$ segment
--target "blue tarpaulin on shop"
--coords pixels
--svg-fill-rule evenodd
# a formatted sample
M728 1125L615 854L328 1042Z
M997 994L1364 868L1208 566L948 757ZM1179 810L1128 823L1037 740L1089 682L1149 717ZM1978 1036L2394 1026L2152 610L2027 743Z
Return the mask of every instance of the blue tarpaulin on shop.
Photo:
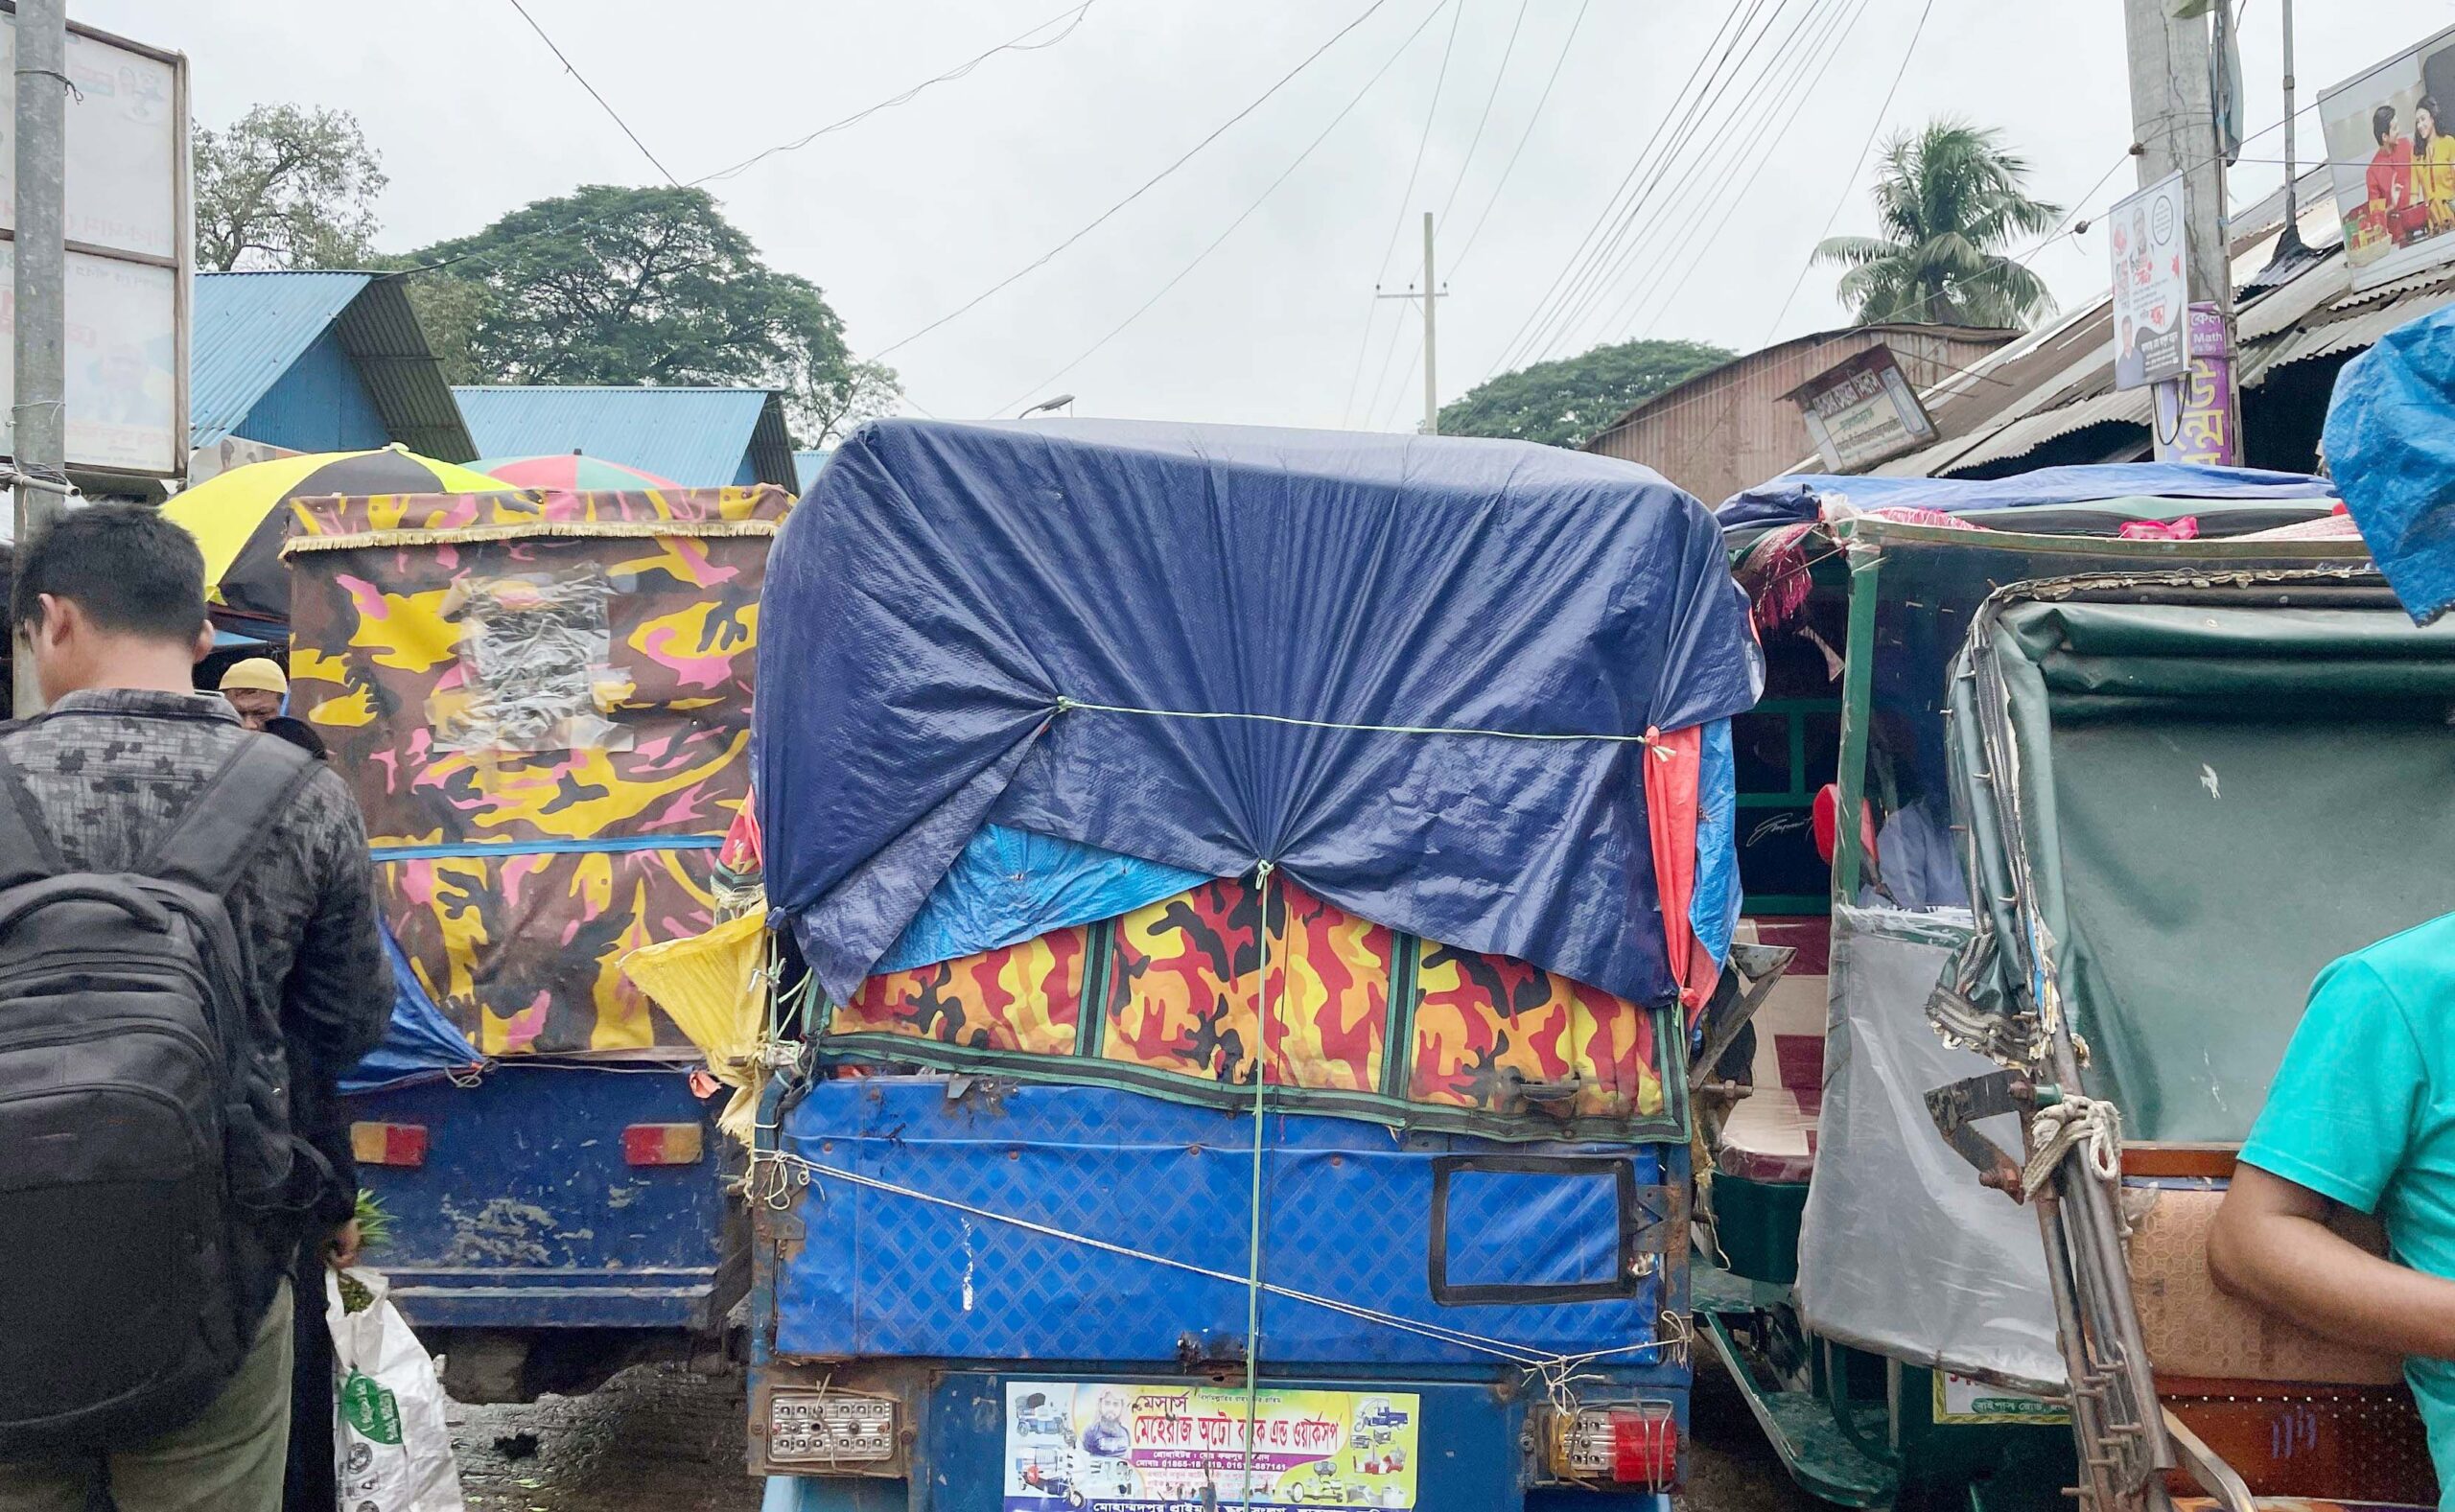
M1516 956L1623 997L1658 1006L1676 996L1653 879L1641 737L1725 718L1753 705L1762 664L1712 518L1648 469L1608 458L1516 442L1114 422L947 423L898 420L866 425L845 443L775 543L762 603L755 759L771 904L791 919L824 987L843 998L884 958L976 832L991 823L1208 876L1247 873L1263 860L1349 913L1466 949Z
M2227 500L2280 500L2333 498L2336 490L2326 479L2295 473L2176 463L2118 463L2049 467L1990 480L1871 476L1785 475L1732 496L1716 513L1722 528L1800 523L1817 519L1821 496L1837 493L1858 508L1914 507L1952 512L2078 503L2131 498Z

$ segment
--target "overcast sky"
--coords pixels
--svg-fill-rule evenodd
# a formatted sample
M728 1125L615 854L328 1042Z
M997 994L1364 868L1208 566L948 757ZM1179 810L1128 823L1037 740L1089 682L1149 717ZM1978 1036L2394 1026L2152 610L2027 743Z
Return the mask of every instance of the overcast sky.
M1820 233L1873 230L1859 156L1924 11L1928 18L1882 130L1950 113L1996 128L2031 162L2034 193L2094 213L2131 187L2129 109L2117 0L1761 0L1792 50L1739 69L1723 110L1749 97L1745 130L1689 143L1658 182L1628 259L1562 328L1516 338L1631 166L1681 122L1670 113L1730 6L1630 0L1093 0L1069 35L1037 50L997 53L968 75L710 186L774 265L820 283L865 356L900 342L1047 253L1227 121L1347 24L1363 18L1283 88L1098 228L972 309L887 354L917 406L946 418L998 413L1062 391L1080 395L1079 413L1407 429L1422 410L1416 307L1371 296L1420 277L1422 210L1442 211L1438 376L1443 400L1464 393L1518 345L1551 357L1630 337L1688 337L1740 349L1847 321L1820 267L1774 321ZM190 55L197 121L219 127L260 101L339 106L358 116L388 173L381 245L397 250L474 230L515 206L586 183L662 180L505 0L71 0L71 17ZM531 13L677 178L690 181L891 97L1078 5L1080 0L525 0ZM2455 0L2300 0L2296 18L2303 99L2455 20ZM2254 131L2281 116L2280 0L2248 0L2242 46ZM2084 299L2105 284L2103 238L2059 239L2033 262L2064 300ZM2237 203L2274 189L2280 168L2246 160L2233 180ZM1087 360L1074 361L1181 274L1182 279ZM2280 159L2281 135L2269 130L2245 156ZM2315 116L2303 115L2300 156L2319 156Z

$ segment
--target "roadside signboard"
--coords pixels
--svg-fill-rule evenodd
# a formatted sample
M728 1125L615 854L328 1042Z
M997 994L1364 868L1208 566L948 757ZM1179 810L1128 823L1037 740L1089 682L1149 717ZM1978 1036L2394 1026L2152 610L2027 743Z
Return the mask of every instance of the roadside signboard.
M2185 314L2188 303L2183 175L2178 172L2116 203L2106 218L2112 260L2112 309L2115 341L2116 387L2134 388L2181 377L2189 365Z
M185 58L71 23L66 58L72 86L66 109L65 231L65 384L67 463L72 470L148 477L175 477L184 471L188 432L187 357L189 291L192 258L187 78ZM15 172L15 13L0 9L0 238L13 234ZM13 243L0 240L0 273L8 275L0 304L0 454L12 451Z
M1889 347L1880 343L1813 377L1788 396L1800 406L1808 430L1829 472L1855 472L1933 442L1936 430Z
M2440 118L2455 114L2455 29L2445 30L2319 95L2318 107L2354 290L2367 289L2455 258L2455 124Z

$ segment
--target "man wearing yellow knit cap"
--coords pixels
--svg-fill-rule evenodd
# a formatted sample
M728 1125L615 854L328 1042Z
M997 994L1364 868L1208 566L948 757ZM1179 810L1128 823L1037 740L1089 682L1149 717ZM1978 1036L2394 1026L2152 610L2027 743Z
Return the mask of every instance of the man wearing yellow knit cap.
M246 658L227 668L218 687L246 729L262 732L268 721L280 713L288 691L287 678L279 664L267 657Z

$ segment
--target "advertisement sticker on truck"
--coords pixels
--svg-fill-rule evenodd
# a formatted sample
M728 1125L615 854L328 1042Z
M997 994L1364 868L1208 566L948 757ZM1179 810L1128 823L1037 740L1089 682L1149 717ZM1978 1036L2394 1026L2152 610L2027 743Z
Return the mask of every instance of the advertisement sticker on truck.
M1420 1401L1415 1394L1269 1389L1251 1405L1251 1496L1247 1492L1249 1404L1243 1389L1229 1385L1037 1382L1007 1384L1005 1512L1177 1512L1207 1505L1248 1504L1279 1512L1355 1507L1414 1509Z

